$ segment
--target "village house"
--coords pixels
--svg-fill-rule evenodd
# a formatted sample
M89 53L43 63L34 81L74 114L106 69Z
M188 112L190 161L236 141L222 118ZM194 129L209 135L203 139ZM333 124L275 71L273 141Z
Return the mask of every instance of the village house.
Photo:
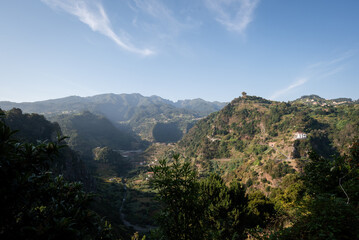
M294 138L297 139L306 139L307 138L307 134L302 132L295 132L294 134Z

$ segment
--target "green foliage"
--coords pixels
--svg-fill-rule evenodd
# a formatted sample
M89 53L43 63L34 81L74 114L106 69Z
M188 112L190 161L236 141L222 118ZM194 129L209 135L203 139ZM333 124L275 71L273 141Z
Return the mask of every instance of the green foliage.
M203 204L202 208L203 210L201 224L203 231L203 235L202 239L242 239L244 236L244 231L247 226L248 228L248 221L247 219L248 215L246 211L247 199L245 196L245 191L238 182L232 182L230 189L226 186L222 178L218 175L212 175L202 181L201 180L200 197L199 201Z
M272 189L270 197L275 204L275 209L282 214L287 215L291 218L294 217L295 213L301 202L305 196L305 186L303 180L296 174L289 174L283 177L279 188Z
M216 102L208 102L204 100L200 99L194 99L190 100L181 100L177 101L174 105L177 107L186 108L184 109L191 110L196 112L201 116L206 116L213 112L219 111L222 108L226 105L226 103Z
M160 236L165 239L246 239L246 229L252 228L258 225L265 226L270 217L274 215L274 205L268 201L266 197L257 193L250 196L250 201L245 194L245 190L238 181L233 181L228 187L219 175L212 175L200 181L196 179L197 174L188 161L181 163L178 155L174 155L174 163L170 166L166 160L160 161L160 165L152 167L154 174L152 182L152 186L158 191L158 198L163 203L164 207L159 219L159 229L157 237Z
M163 239L200 239L201 231L199 223L199 219L201 210L198 202L199 194L199 185L196 179L197 175L196 171L193 170L189 162L181 163L178 155L173 155L174 161L172 165L168 165L167 160L161 160L158 166L155 166L151 169L154 173L151 183L154 188L158 190L158 198L164 205L161 214L158 219L161 234Z
M36 114L25 114L19 109L12 109L12 110L5 112L3 117L4 123L12 129L16 130L12 137L23 143L37 144L39 142L57 141L57 136L61 135L61 130L58 124L47 121L43 116ZM72 149L65 147L62 150L56 158L56 161L48 161L49 166L54 173L55 174L62 174L67 179L73 181L80 181L84 184L84 188L88 190L94 190L94 180L90 175L87 169L87 167L79 156Z
M89 210L88 206L90 199L89 195L83 191L81 183L69 183L61 176L54 177L49 170L49 163L59 154L59 150L63 147L61 138L56 142L39 142L35 144L20 142L12 137L14 133L4 122L0 120L0 179L1 183L0 192L1 197L0 202L1 209L0 222L0 239L57 239L61 238L80 239L110 239L111 235L110 231L111 225L102 219L94 212Z
M276 212L274 208L274 204L261 192L257 190L249 194L248 195L248 211L254 226L259 225L257 226L263 227L268 223L275 214Z
M57 133L61 134L61 129L57 123L52 123L46 120L45 117L37 114L23 114L21 109L14 108L6 112L4 118L5 123L12 129L17 130L22 130L15 133L16 138L22 141L34 143L38 140L56 140Z
M304 173L304 179L308 192L313 195L325 193L332 193L337 190L335 190L335 186L337 186L338 182L340 176L338 171L333 172L331 171L334 166L334 160L328 159L321 157L312 151L310 154L310 160L305 166Z
M185 156L199 159L203 163L208 159L238 157L254 161L260 155L264 162L277 159L279 154L252 148L257 145L267 145L271 142L276 143L280 142L286 155L295 158L307 158L309 151L314 150L320 155L327 158L334 154L343 154L359 131L359 104L353 104L330 106L323 106L303 105L296 102L288 103L282 103L265 100L256 97L248 96L235 99L220 111L201 120L194 126L188 134L183 137L179 144L185 153ZM291 155L293 134L298 131L306 132L308 138L294 141L294 150Z
M68 141L69 146L78 151L83 155L88 157L92 157L92 149L99 147L103 147L107 146L113 149L132 149L140 144L132 135L118 129L106 118L87 112L81 114L71 115L61 115L54 118L60 125L64 133L65 134L70 137Z
M326 239L335 240L344 240L359 239L359 233L358 227L359 223L359 214L352 206L348 205L341 199L331 198L327 196L320 195L310 202L306 209L309 212L300 216L295 222L293 226L273 234L272 239L289 239L328 240Z
M102 148L98 147L94 149L93 148L94 160L97 161L104 163L111 163L115 164L123 160L123 157L118 153L112 150L112 149L108 147L104 147Z
M327 159L319 156L313 153L310 154L310 161L305 165L302 180L304 183L306 192L309 194L310 198L303 198L302 205L296 212L297 216L293 219L293 226L274 233L272 237L276 239L358 239L359 237L358 187L359 181L359 156L358 151L359 142L355 141L350 150L350 155L331 159ZM294 198L299 191L292 191ZM280 195L277 194L276 198L283 198L284 194Z
M97 148L92 149L94 162L92 162L95 169L97 166L97 173L100 175L104 175L102 174L106 173L101 171L102 168L105 169L109 168L113 170L115 175L120 175L118 176L125 174L131 167L131 163L118 152L108 147L97 147Z
M138 232L135 232L133 236L132 235L131 240L145 240L146 238L146 236L143 236L141 239Z
M295 172L294 171L294 169L289 166L286 162L281 162L277 164L275 164L272 160L265 165L263 169L269 174L270 174L272 178L276 179L277 178L281 178L285 176L286 174Z
M154 136L155 141L160 142L176 142L182 138L183 134L183 132L181 131L176 123L157 123L154 127L152 132L153 138Z

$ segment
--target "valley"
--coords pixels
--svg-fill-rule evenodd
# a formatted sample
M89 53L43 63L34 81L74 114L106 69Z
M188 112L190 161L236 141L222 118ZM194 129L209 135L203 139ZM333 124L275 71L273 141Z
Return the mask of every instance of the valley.
M5 122L15 129L19 129L20 138L27 140L53 139L57 132L70 137L66 140L73 162L67 163L65 168L53 167L70 179L82 181L87 189L95 193L93 208L100 216L105 216L113 225L114 232L127 237L137 232L146 234L158 228L156 217L165 207L158 197L159 190L154 188L152 183L157 167L161 166L161 160L166 159L173 165L173 156L179 153L183 162L189 162L198 174L198 181L204 181L216 174L226 186L238 181L244 189L249 201L270 201L272 207L286 216L283 225L294 213L292 207L295 201L305 198L300 178L313 152L324 158L346 156L359 133L359 105L350 99L325 100L315 95L305 96L289 103L270 101L259 97L244 95L235 99L220 109L222 104L198 101L191 105L189 100L177 103L181 108L158 97L144 97L137 95L102 95L85 99L74 97L48 102L19 104L1 103L0 107L9 110L5 112ZM29 111L40 109L49 122L41 115L24 113L19 109L10 109L20 106ZM124 100L137 104L125 106ZM295 195L283 197L290 192ZM93 105L95 99L100 103ZM41 131L47 134L38 135ZM87 103L91 98L92 104ZM296 182L301 185L292 185Z

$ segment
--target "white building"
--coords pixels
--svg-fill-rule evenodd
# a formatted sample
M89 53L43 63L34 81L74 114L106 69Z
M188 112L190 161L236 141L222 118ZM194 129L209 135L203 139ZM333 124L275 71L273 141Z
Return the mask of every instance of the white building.
M307 134L302 132L298 132L294 133L295 140L296 139L306 139L307 138Z

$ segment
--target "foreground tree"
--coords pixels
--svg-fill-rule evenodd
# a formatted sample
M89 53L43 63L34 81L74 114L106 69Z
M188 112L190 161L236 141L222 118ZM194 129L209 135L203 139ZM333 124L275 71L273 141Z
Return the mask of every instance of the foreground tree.
M247 235L245 230L258 226L256 225L264 226L268 217L274 212L273 204L269 203L264 195L256 194L250 196L250 201L245 194L245 190L238 181L233 181L228 188L220 176L214 174L203 180L198 180L196 170L193 169L188 161L181 162L179 156L175 154L172 164L165 160L160 161L160 165L152 167L154 174L151 184L158 192L158 198L164 206L159 218L159 228L154 239L224 239L222 240L246 239Z
M154 176L151 182L152 186L158 191L158 198L163 205L163 209L158 219L158 222L160 226L158 233L161 239L177 240L184 239L201 239L202 233L200 226L201 209L198 201L199 195L199 184L197 180L197 173L192 168L190 163L188 162L181 163L179 155L173 155L173 164L171 165L165 160L160 161L158 166L154 166L152 169Z
M14 132L0 119L0 197L0 206L1 210L0 219L0 239L60 239L64 238L73 239L111 239L112 236L110 232L111 226L94 212L89 209L90 196L82 190L82 185L79 183L71 183L67 181L61 176L53 176L49 167L51 163L64 145L60 144L64 138L59 138L57 142L38 142L37 144L23 143L13 138Z
M334 159L323 158L311 152L309 161L304 168L302 179L306 188L306 193L308 197L301 202L302 206L297 212L297 217L293 222L292 226L274 233L271 237L274 239L353 239L359 239L359 213L358 209L359 197L359 142L357 141L352 145L349 156L338 157Z
M226 186L222 178L219 175L213 174L200 182L200 198L199 200L202 204L203 213L202 214L201 225L203 229L204 233L203 239L241 239L245 238L245 229L250 227L250 220L247 207L248 203L248 199L245 195L245 190L238 181L231 182L230 188Z

